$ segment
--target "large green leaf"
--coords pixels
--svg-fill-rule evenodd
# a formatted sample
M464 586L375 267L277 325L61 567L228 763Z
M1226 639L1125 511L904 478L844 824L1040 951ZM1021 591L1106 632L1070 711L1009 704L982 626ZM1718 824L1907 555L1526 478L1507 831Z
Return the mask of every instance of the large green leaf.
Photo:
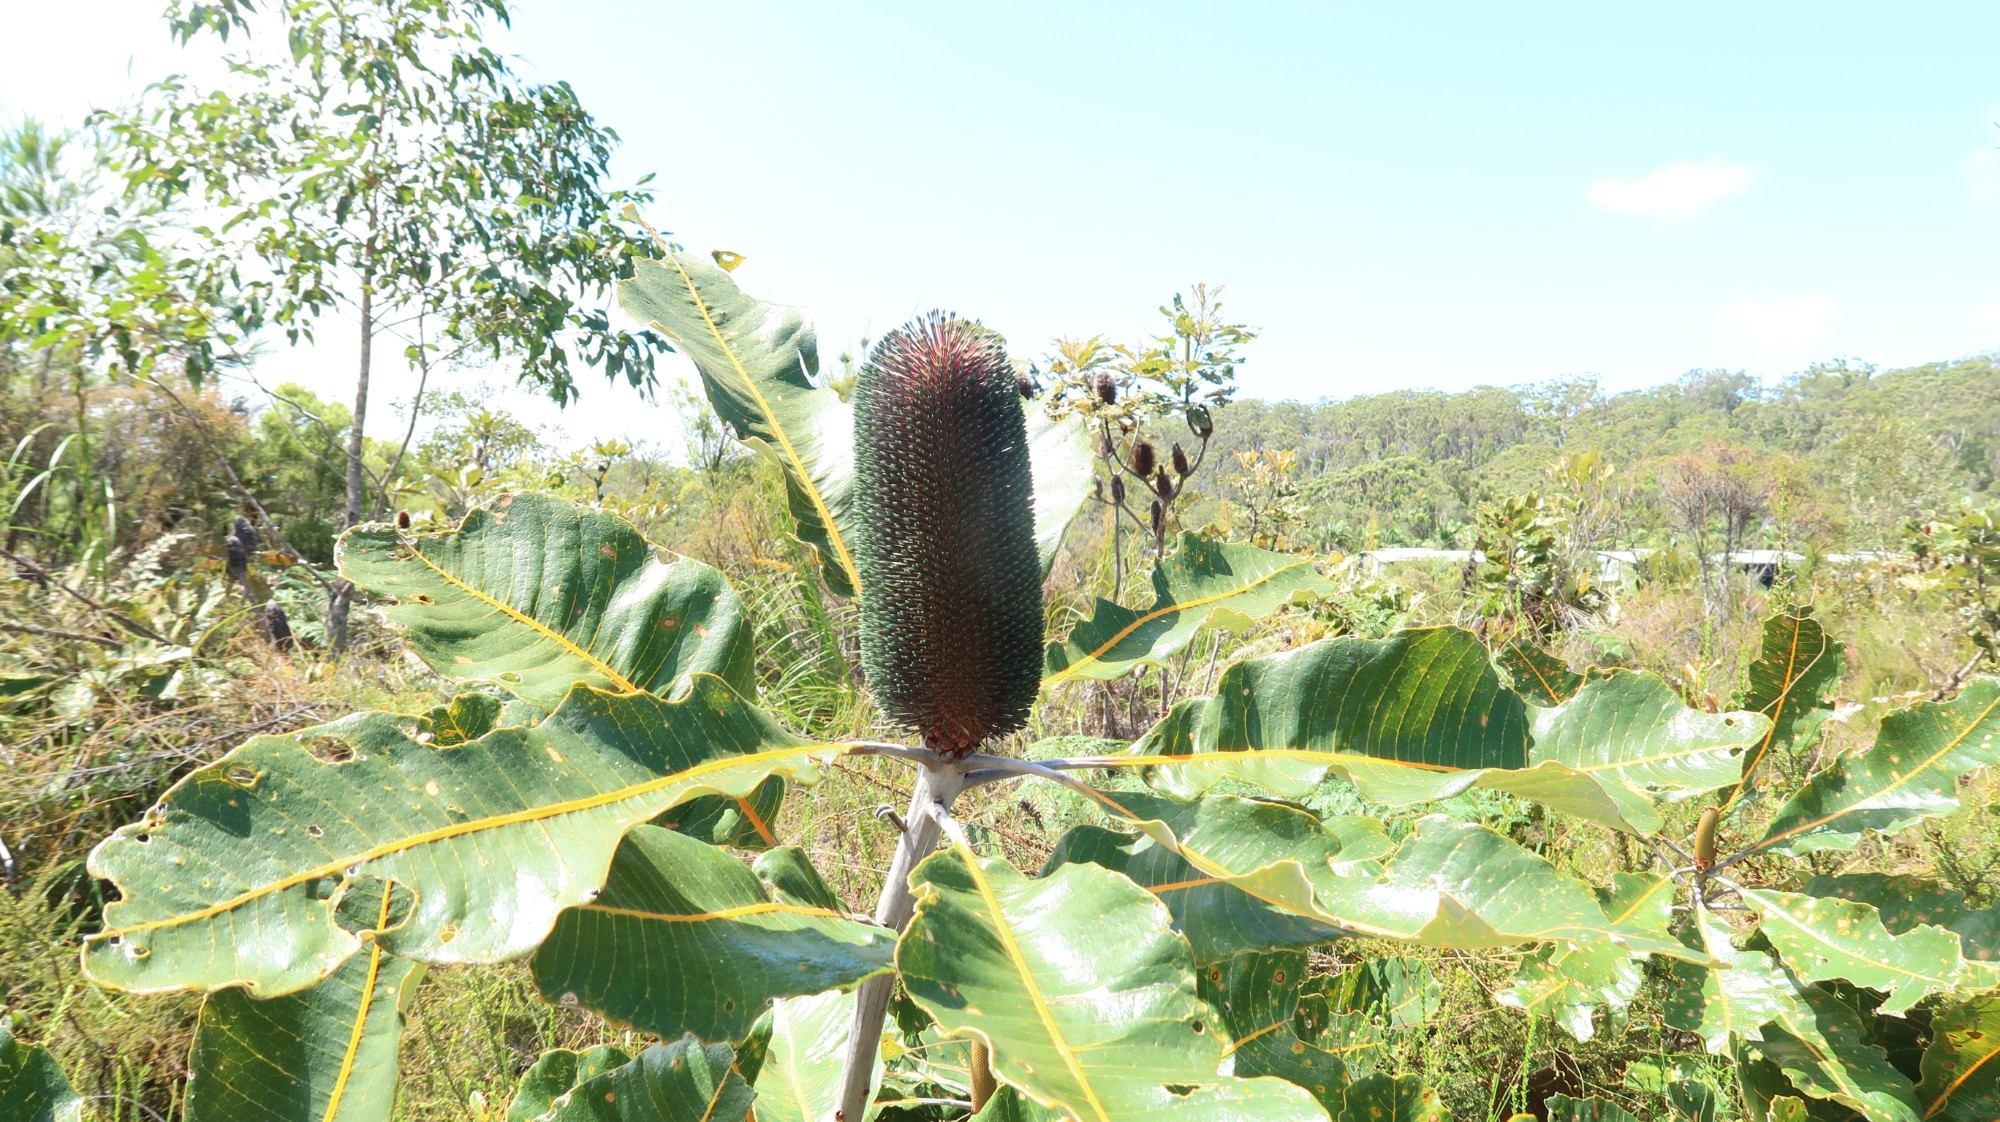
M46 1048L21 1044L14 1039L9 1022L0 1018L0 1122L82 1122L82 1100L71 1087L59 1066Z
M1308 945L1338 934L1357 934L1459 949L1474 949L1553 941L1609 942L1633 954L1687 955L1681 944L1645 923L1612 924L1589 888L1557 872L1545 860L1490 829L1434 815L1424 818L1386 861L1377 862L1384 839L1377 833L1347 829L1349 841L1299 808L1213 793L1195 804L1121 792L1096 792L1100 806L1141 830L1151 846L1104 832L1079 831L1066 838L1053 861L1087 861L1118 870L1163 898L1202 962L1249 950ZM1351 856L1364 862L1359 870L1345 866Z
M1641 1122L1638 1118L1611 1101L1596 1097L1581 1099L1559 1094L1549 1096L1547 1103L1547 1115L1550 1122Z
M1949 815L1961 808L1956 796L1959 778L1968 771L2000 762L2000 680L1984 678L1970 682L1958 697L1946 703L1924 703L1886 715L1874 744L1865 751L1840 757L1818 773L1781 806L1764 835L1749 851L1798 854L1818 849L1852 847L1864 831L1891 833L1923 818Z
M142 820L121 829L92 852L89 869L113 881L122 897L105 910L105 928L84 944L84 969L104 985L141 992L246 985L264 997L301 989L329 974L363 944L335 915L344 896L361 885L392 881L414 894L414 905L379 938L389 952L429 962L493 961L525 954L541 942L562 908L585 901L600 885L623 830L684 799L702 794L745 795L773 773L802 773L840 749L794 738L715 677L698 676L680 701L578 687L541 725L498 728L477 740L440 750L411 739L414 723L385 713L360 714L289 736L259 736L176 784Z
M754 1094L734 1068L734 1051L726 1044L706 1045L692 1035L648 1047L636 1058L605 1070L606 1065L621 1054L612 1049L600 1049L531 1069L509 1110L508 1122L745 1122ZM567 1087L559 1085L565 1077L575 1081ZM546 1110L528 1113L546 1103Z
M1069 864L1031 881L1000 861L977 858L962 842L925 860L912 874L918 909L898 945L897 964L910 996L949 1033L975 1033L991 1043L993 1073L1034 1100L1087 1122L1145 1122L1150 1119L1321 1119L1326 1115L1305 1090L1276 1078L1242 1079L1219 1074L1228 1042L1217 1013L1199 1000L1188 945L1172 933L1168 912L1155 898L1120 875L1089 864Z
M578 1084L628 1063L631 1057L621 1049L607 1045L599 1045L580 1053L566 1049L556 1049L544 1052L521 1078L506 1115L507 1122L531 1122L556 1109L556 1100L569 1092Z
M643 690L665 695L688 673L713 673L747 694L754 684L752 639L737 597L717 570L690 559L664 556L621 519L543 495L520 493L468 514L456 528L430 534L398 529L392 524L361 525L343 537L338 556L342 574L359 586L394 601L385 611L424 661L447 679L494 681L532 704L553 708L577 681L613 691Z
M1888 995L1879 1010L1885 1014L1901 1014L1926 996L1955 987L1964 967L1958 934L1937 926L1918 926L1899 934L1889 933L1874 905L1766 889L1745 888L1740 895L1760 915L1760 930L1787 965L1804 982L1840 979L1884 991Z
M757 1122L829 1122L835 1117L854 1006L854 995L836 991L782 1000L774 1005L769 1051L755 1077ZM872 1101L882 1081L882 1062L878 1051L870 1080L868 1119L878 1112Z
M1795 988L1790 978L1771 956L1761 951L1739 951L1733 946L1728 927L1706 909L1696 911L1693 937L1716 964L1713 968L1685 962L1673 962L1673 985L1665 996L1665 1021L1669 1026L1701 1036L1709 1053L1722 1054L1729 1048L1731 1038L1761 1040L1763 1026L1794 1009Z
M1891 935L1901 935L1926 924L1944 927L1960 935L1963 956L1968 962L1989 963L2000 958L2000 909L1970 907L1962 892L1946 889L1935 882L1901 874L1855 873L1814 877L1802 887L1805 895L1829 897L1871 905L1879 911L1882 923Z
M1345 1090L1341 1107L1333 1116L1333 1122L1450 1122L1450 1116L1443 1108L1435 1091L1415 1075L1394 1077L1384 1073L1377 1073L1352 1082Z
M852 411L835 390L818 382L817 338L804 309L767 303L741 293L730 274L700 255L676 252L659 261L635 260L633 277L618 284L619 303L626 312L667 336L696 366L711 405L741 440L762 452L782 469L798 537L818 555L826 582L837 594L852 597L861 585L849 544L854 461Z
M1099 792L1104 809L1126 821L1164 831L1165 842L1087 825L1074 828L1060 839L1047 869L1083 860L1121 872L1162 899L1172 915L1176 929L1188 938L1197 963L1213 962L1251 951L1315 945L1343 934L1318 917L1310 903L1228 882L1229 874L1252 874L1283 861L1299 862L1302 876L1334 875L1334 866L1384 857L1394 848L1378 824L1366 819L1341 820L1330 826L1294 805L1213 794L1193 804L1131 792ZM1193 855L1203 866L1192 865L1184 853Z
M619 1023L668 1039L686 1032L711 1040L741 1040L773 999L848 987L891 966L894 933L833 910L772 900L752 870L725 851L675 832L640 825L624 836L599 895L564 911L532 959L532 974L544 998L560 1005L579 1004Z
M1199 995L1222 1014L1225 1026L1235 1042L1228 1051L1236 1076L1276 1076L1309 1090L1330 1113L1340 1109L1349 1078L1341 1057L1302 1038L1297 1031L1300 989L1308 974L1308 958L1303 949L1262 954L1247 954L1205 967L1199 974Z
M1644 979L1638 962L1622 948L1609 942L1554 944L1532 954L1517 968L1512 985L1494 994L1498 1001L1530 1012L1551 1015L1579 1041L1588 1041L1595 1033L1594 1014L1599 1005L1621 1010L1635 998ZM1664 937L1667 933L1673 899L1673 882L1663 878L1621 872L1615 874L1613 887L1596 891L1604 912L1614 925L1638 927Z
M186 1107L187 1122L365 1122L390 1116L398 1081L398 1049L404 1010L423 972L420 964L385 954L373 938L366 951L351 958L316 986L293 994L258 1000L233 987L210 995L203 1004L191 1055ZM350 920L373 932L391 925L392 894L385 883L374 893L350 893L342 904Z
M1567 703L1549 709L1530 705L1502 685L1483 644L1464 630L1437 628L1402 632L1383 640L1333 639L1232 666L1224 673L1214 698L1181 702L1117 765L1149 767L1154 784L1180 797L1192 797L1226 777L1247 781L1287 797L1303 797L1331 772L1346 777L1370 800L1401 806L1455 795L1476 785L1534 800L1612 827L1647 834L1661 826L1658 800L1684 797L1728 784L1739 775L1741 755L1764 734L1764 718L1749 714L1704 714L1689 709L1658 679L1620 671L1591 678Z
M1932 1020L1932 1040L1921 1061L1922 1081L1916 1094L1925 1119L1935 1122L1989 1122L2000 1117L2000 995L1988 994L1939 1010Z
M1747 667L1745 684L1734 703L1736 708L1762 713L1772 722L1765 736L1746 760L1742 778L1725 800L1732 803L1739 798L1773 750L1809 743L1833 708L1828 698L1842 676L1844 659L1840 648L1808 610L1773 615L1764 621L1759 656Z
M1244 544L1215 542L1191 533L1182 533L1177 549L1153 569L1154 604L1142 611L1099 599L1090 618L1077 622L1066 639L1050 644L1045 652L1044 685L1078 678L1111 680L1144 665L1154 665L1180 650L1205 626L1239 627L1269 614L1300 597L1330 593L1333 584L1315 570L1312 558L1266 551Z
M1532 703L1543 706L1555 706L1569 700L1583 684L1585 676L1574 673L1562 660L1520 638L1515 638L1495 652L1495 661L1507 674L1515 691Z
M1751 1048L1778 1067L1799 1091L1814 1098L1829 1100L1856 1111L1871 1122L1919 1122L1920 1115L1911 1081L1889 1063L1884 1049L1871 1044L1858 1015L1831 994L1811 985L1795 990L1796 1000L1773 1017Z
M1093 491L1094 463L1089 437L1082 416L1074 414L1057 420L1035 402L1027 405L1027 423L1033 492L1034 532L1045 576L1049 570L1066 530Z

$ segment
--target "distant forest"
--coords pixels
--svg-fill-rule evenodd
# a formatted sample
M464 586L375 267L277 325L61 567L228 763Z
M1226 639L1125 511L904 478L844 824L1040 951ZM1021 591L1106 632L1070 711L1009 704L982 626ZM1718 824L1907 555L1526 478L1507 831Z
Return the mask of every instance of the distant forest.
M1670 481L1702 473L1734 473L1755 495L1754 516L1736 545L1815 549L1898 548L1906 522L1929 512L2000 496L2000 365L1983 356L1884 372L1865 365L1825 364L1773 383L1725 371L1693 371L1671 385L1610 395L1588 378L1516 387L1482 387L1458 393L1413 390L1307 403L1242 399L1228 406L1217 427L1221 453L1296 449L1291 481L1301 511L1293 534L1304 543L1347 549L1468 543L1481 504L1562 490L1576 476L1576 456L1586 457L1610 495L1599 547L1661 545L1675 536Z

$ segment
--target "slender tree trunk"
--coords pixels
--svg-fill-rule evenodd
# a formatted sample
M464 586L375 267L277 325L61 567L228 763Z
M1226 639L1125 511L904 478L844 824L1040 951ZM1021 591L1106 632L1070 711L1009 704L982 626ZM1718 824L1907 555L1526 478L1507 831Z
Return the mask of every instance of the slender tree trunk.
M877 924L899 932L912 917L915 901L907 883L910 871L936 846L941 829L932 807L947 811L965 784L964 773L957 762L940 766L922 765L905 819L903 833L893 858L874 915ZM837 1117L852 1122L863 1120L885 1015L895 982L893 974L880 974L866 980L856 989L856 999L847 1047Z
M345 526L351 527L362 521L365 490L364 460L364 431L371 376L373 321L372 269L364 267L361 287L359 353L356 394L346 452ZM336 583L329 607L328 625L330 646L336 651L345 651L348 639L347 626L354 586L343 579ZM368 242L364 251L364 260L373 255L375 219L371 210Z

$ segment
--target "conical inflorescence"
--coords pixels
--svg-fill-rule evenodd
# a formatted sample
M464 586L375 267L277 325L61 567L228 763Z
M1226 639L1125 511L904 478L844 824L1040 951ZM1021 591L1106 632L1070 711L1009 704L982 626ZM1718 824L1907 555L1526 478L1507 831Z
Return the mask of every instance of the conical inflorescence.
M861 579L860 628L863 663L873 693L889 718L917 728L928 746L952 758L964 755L989 739L1022 727L1039 686L1043 632L1040 561L1034 535L1030 460L1022 395L998 337L978 324L934 312L884 336L859 374L854 391L856 453L857 565Z

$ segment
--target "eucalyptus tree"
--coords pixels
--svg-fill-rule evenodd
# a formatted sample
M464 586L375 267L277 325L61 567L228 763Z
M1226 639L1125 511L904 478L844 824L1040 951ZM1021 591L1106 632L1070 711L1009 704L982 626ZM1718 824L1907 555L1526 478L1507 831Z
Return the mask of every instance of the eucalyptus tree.
M132 192L144 197L185 201L213 219L197 229L217 253L242 262L235 275L246 295L244 327L277 329L293 343L312 339L317 323L338 308L358 321L354 400L346 450L345 522L351 526L380 509L383 488L368 486L364 437L378 345L392 339L418 376L410 422L433 368L478 360L507 362L560 403L576 397L573 365L592 364L639 387L650 386L657 338L613 327L602 296L628 269L635 233L619 221L621 209L651 196L610 186L608 164L618 136L592 119L569 84L527 82L483 39L489 27L509 22L507 0L283 0L261 13L247 0L175 0L167 19L181 41L241 34L252 47L229 55L229 80L208 90L177 77L154 85L136 112L111 124ZM341 643L351 588L343 583L333 598L331 631ZM278 51L257 51L267 34Z

